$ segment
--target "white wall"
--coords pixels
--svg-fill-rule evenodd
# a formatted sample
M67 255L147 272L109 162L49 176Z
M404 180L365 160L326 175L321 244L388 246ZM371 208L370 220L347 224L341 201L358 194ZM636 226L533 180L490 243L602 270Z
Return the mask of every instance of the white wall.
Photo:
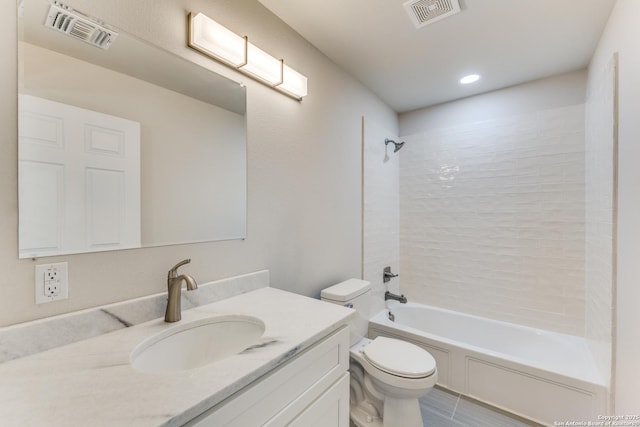
M590 93L597 88L604 70L615 52L619 52L619 77L618 180L617 243L615 249L617 253L617 282L614 295L616 306L614 348L614 413L619 414L640 414L640 342L638 330L640 323L640 229L640 122L639 118L640 106L640 28L640 3L636 0L618 0L615 6L591 63L588 89Z
M394 153L394 144L384 145L385 138L400 141L392 129L385 129L365 116L364 121L363 156L364 168L364 182L363 239L363 279L371 282L375 304L372 308L373 314L384 309L384 291L399 293L402 277L394 278L387 283L383 282L383 269L389 265L393 274L398 274L400 270L399 247L400 208L399 199L399 169L401 152Z
M617 60L612 57L602 69L591 68L590 79L590 89L587 95L585 122L586 147L585 160L585 287L586 296L585 309L585 336L589 341L591 352L606 383L610 384L612 360L612 316L614 257L614 202L615 153L617 149L615 139L615 92Z
M401 159L401 260L404 291L425 302L513 322L580 335L584 334L584 108L587 70L580 70L400 115L400 132L408 142ZM525 188L509 193L509 189L528 183L536 188L532 194ZM553 193L544 192L554 186L559 197L549 198ZM418 259L421 254L429 259Z
M318 295L321 288L351 277L360 277L361 268L361 117L366 116L397 134L397 115L369 91L341 70L301 37L254 0L116 0L112 1L70 0L65 3L236 80L243 80L247 84L248 160L248 236L246 240L164 247L19 261L17 255L17 128L16 36L15 1L3 13L0 47L3 63L0 73L0 260L2 299L0 305L0 326L159 292L166 289L166 271L180 260L191 256L193 262L183 269L202 282L266 268L270 269L273 286L308 295ZM284 57L290 65L309 77L309 96L300 104L185 47L185 16L188 11L202 11L238 33L248 34L256 45L278 57ZM37 263L69 261L69 300L38 306L34 304L34 267Z
M584 334L584 103L435 129L409 136L400 157L400 254L403 291L414 301L519 324L576 335ZM455 105L448 105L448 109L455 112Z

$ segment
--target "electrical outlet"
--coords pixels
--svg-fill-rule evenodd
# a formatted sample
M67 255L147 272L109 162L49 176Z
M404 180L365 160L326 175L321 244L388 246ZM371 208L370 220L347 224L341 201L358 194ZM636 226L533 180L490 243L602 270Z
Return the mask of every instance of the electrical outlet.
M44 292L45 296L50 298L60 295L60 274L58 268L53 266L48 267L44 274Z
M65 262L61 263L36 265L35 270L35 296L36 304L40 304L68 298L68 263Z

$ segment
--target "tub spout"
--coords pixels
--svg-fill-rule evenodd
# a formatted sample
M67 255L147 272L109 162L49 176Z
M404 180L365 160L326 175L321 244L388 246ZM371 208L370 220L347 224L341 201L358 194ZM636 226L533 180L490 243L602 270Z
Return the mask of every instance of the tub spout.
M387 291L386 293L385 291L385 301L390 300L394 300L398 301L403 304L407 303L407 299L403 294L399 295L391 293L392 292Z

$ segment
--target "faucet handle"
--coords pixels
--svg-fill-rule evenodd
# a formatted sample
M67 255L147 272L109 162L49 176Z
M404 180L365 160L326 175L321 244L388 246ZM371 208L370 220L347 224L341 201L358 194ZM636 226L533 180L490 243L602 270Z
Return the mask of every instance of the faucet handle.
M168 275L169 278L173 277L177 277L177 269L183 265L187 264L191 262L191 259L189 258L187 259L185 259L176 264L174 267L169 270Z
M393 278L398 277L398 274L394 274L391 272L391 268L392 267L388 266L383 269L383 283L387 283L388 282Z

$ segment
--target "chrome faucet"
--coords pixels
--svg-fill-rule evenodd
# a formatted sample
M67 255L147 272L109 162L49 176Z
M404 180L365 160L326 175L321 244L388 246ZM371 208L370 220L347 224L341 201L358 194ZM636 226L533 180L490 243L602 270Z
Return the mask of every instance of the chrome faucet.
M187 285L187 290L193 290L197 289L197 283L191 276L184 274L178 276L177 269L181 266L191 262L191 259L185 259L174 266L168 273L167 283L168 289L168 298L165 316L165 322L178 322L181 318L181 297L182 281L184 280Z
M400 295L394 294L386 290L385 295L385 301L390 300L394 300L399 301L399 302L404 304L408 301L406 297L402 294Z

